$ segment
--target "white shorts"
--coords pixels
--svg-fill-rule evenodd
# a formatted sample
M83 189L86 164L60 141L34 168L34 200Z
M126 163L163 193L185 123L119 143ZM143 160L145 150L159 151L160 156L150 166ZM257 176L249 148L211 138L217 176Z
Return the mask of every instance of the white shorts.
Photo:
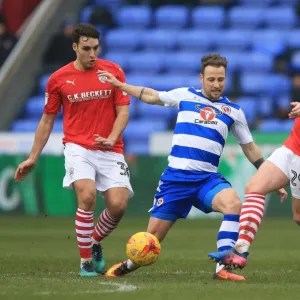
M64 150L66 174L63 180L63 188L72 189L72 183L81 179L90 179L96 182L96 189L102 193L111 188L116 187L124 187L128 189L129 193L129 198L133 196L133 191L130 182L130 177L129 170L123 155L115 152L95 150L89 150L73 143L67 143Z
M300 200L300 156L298 156L291 151L291 150L284 146L282 146L274 151L268 159L270 161L274 164L287 176L290 181L290 185L292 196Z

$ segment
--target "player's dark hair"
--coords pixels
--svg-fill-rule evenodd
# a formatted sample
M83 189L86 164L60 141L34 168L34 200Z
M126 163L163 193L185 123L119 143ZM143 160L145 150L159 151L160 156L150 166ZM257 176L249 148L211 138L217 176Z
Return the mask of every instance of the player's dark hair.
M90 24L86 24L83 23L76 25L72 32L72 39L74 43L78 44L79 42L80 37L84 36L85 37L90 38L94 38L100 40L100 34L98 30L93 26Z
M210 54L202 57L201 59L202 69L202 73L204 73L205 68L208 66L218 67L222 67L222 65L225 69L226 70L228 62L226 58L227 57L223 57L219 54L217 53L215 54Z

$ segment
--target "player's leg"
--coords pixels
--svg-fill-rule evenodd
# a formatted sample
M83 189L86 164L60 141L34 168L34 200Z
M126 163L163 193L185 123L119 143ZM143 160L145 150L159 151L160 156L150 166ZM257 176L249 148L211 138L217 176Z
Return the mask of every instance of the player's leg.
M91 247L92 247L91 235L94 229L94 219L93 221L96 198L96 188L95 181L96 171L90 163L88 157L88 150L85 149L77 145L67 143L64 151L66 172L63 183L64 188L74 188L77 197L78 207L76 212L75 225L76 234L78 247L81 259L80 264L80 276L96 276L92 261Z
M242 206L241 214L239 224L239 236L233 251L226 253L221 253L223 263L231 265L234 267L241 268L245 266L246 264L249 248L254 239L263 217L265 201L265 195L273 191L288 185L290 175L289 174L290 154L287 148L281 147L273 152L269 159L265 162L262 165L246 185L245 192L245 201Z
M234 246L237 240L239 228L239 218L241 207L241 203L239 198L235 191L231 187L231 186L225 179L221 178L222 179L213 179L213 182L216 184L212 189L209 182L207 187L203 186L200 190L198 196L198 205L194 205L207 214L212 211L223 213L223 218L217 237L217 246L218 252L211 254L218 254L219 251L228 251ZM234 274L222 264L217 263L216 270L214 277L215 279L226 280L233 280L238 281L245 280L244 276Z
M97 159L97 162L99 166L97 170L97 177L96 181L97 185L97 189L101 192L104 197L106 204L106 209L103 210L98 219L92 237L92 241L93 245L92 250L94 264L97 272L100 273L104 271L105 263L101 244L102 240L108 236L118 225L126 210L129 198L133 196L133 192L129 180L129 173L128 168L123 156L119 154L110 152L104 153L99 151ZM99 164L99 156L101 160Z
M300 226L300 197L298 198L294 198L296 197L292 196L292 205L293 219L298 226Z
M197 190L194 185L185 185L177 183L160 181L155 197L154 206L150 209L151 215L148 225L147 232L154 234L161 243L170 229L178 218L185 218L190 210L192 205L192 201L191 197ZM120 277L129 273L139 268L139 266L129 259L113 266L106 272L106 277Z
M175 221L161 219L154 217L150 217L147 232L151 233L156 236L160 243L161 242L162 242L164 238L167 234L169 230L173 225ZM112 266L106 273L106 278L116 277L120 277L125 275L138 269L140 266L136 264L132 261L132 260L128 259L127 260ZM177 215L176 218L177 220Z

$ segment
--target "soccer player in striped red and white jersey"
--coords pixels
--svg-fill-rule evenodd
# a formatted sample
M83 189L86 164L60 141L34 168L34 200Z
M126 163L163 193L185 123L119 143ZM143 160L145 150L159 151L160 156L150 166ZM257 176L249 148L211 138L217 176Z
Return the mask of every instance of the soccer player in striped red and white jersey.
M293 128L290 135L280 148L276 149L266 161L261 166L256 173L247 184L245 190L245 201L242 206L240 217L240 223L238 239L233 250L220 253L212 253L223 263L238 268L243 268L247 262L248 252L263 218L265 202L265 196L269 193L284 187L289 184L291 189L292 197L292 206L293 218L296 224L300 226L300 117L300 103L296 102L291 102L293 108L289 115L290 118L296 118ZM287 199L283 198L282 202Z

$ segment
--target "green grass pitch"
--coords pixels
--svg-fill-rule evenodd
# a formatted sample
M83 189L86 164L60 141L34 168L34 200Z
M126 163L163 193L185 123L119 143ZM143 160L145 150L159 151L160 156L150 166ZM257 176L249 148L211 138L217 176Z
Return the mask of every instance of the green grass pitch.
M215 265L207 259L207 253L215 249L215 240L220 221L216 220L181 220L175 225L162 245L162 251L158 262L149 267L144 267L133 273L121 279L108 280L101 276L89 279L78 277L79 265L79 260L74 231L74 220L70 218L66 219L52 218L29 218L7 217L0 217L0 299L60 299L64 300L91 299L140 299L144 300L151 299L159 300L200 299L221 300L234 299L250 300L257 299L269 300L286 299L298 299L300 292L300 229L291 220L277 219L266 219L262 225L252 247L248 265L242 272L247 278L247 282L228 282L211 280ZM125 244L130 235L136 232L145 230L147 223L147 218L135 218L125 217L118 228L109 238L104 241L104 253L109 266L114 263L125 259Z

